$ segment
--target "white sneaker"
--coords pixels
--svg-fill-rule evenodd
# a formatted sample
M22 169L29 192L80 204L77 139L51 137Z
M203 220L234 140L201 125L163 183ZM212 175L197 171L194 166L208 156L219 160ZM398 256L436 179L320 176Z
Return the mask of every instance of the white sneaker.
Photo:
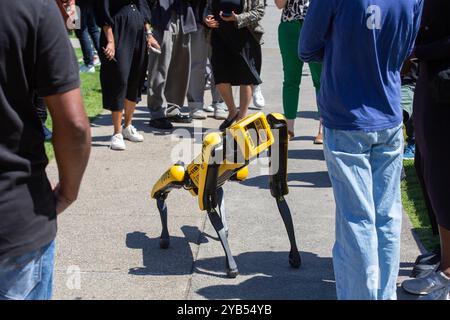
M218 103L214 104L214 118L218 120L224 120L228 118L228 111L226 106L225 103L221 102L223 103Z
M253 95L253 103L256 108L262 109L265 105L265 99L262 93L262 91L261 86L257 85L259 86L254 86Z
M101 62L99 57L98 55L94 55L93 62L94 60L94 66L96 67L101 66Z
M142 142L144 141L144 137L140 134L137 132L136 128L132 125L131 125L126 128L123 128L122 132L124 139L128 140L132 142Z
M198 120L202 120L207 119L207 116L206 112L201 109L196 109L192 111L191 112L190 114L192 118Z
M214 107L211 105L206 105L203 107L203 111L210 113L213 113L214 111Z
M94 66L92 66L82 65L80 68L79 72L82 73L95 73L96 71Z
M113 150L122 151L126 149L126 148L122 134L116 134L112 136L110 148Z

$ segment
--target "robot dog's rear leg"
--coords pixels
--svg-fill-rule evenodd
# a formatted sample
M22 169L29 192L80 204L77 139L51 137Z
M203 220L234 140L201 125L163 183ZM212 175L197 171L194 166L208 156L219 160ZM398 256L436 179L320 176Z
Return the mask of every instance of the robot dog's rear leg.
M160 214L161 221L162 225L162 231L160 239L160 246L162 249L166 249L169 247L170 241L170 236L169 234L167 221L168 217L168 213L167 206L165 202L165 197L162 196L157 199L157 204Z
M293 222L290 210L283 196L282 197L277 198L277 204L279 211L281 215L287 231L291 247L289 258L289 262L292 267L297 268L301 267L301 258L297 248L294 229Z
M222 222L224 226L226 235L228 238L229 230L226 217L226 211L225 206L224 191L222 187L217 190L217 199L219 211L220 217L221 215Z
M218 235L222 245L225 252L226 258L227 274L229 278L235 278L238 274L238 269L235 261L232 255L228 242L224 226L221 218L215 209L208 211L208 215L211 222Z

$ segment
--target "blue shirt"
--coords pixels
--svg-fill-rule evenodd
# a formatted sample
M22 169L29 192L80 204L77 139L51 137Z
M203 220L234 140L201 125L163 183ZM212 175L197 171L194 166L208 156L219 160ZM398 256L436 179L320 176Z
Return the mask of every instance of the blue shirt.
M423 0L313 0L311 4L301 32L299 46L299 57L306 62L323 62L323 70L321 80L321 88L318 98L319 107L325 126L332 129L374 131L387 129L400 125L402 121L400 71L404 61L411 53L419 29Z

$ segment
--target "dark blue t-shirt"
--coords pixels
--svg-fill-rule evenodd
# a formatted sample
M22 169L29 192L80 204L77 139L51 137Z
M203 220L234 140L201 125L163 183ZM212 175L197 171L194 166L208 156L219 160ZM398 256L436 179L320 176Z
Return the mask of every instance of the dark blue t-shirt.
M321 79L321 89L318 97L318 101L324 125L331 129L375 131L392 128L402 123L401 95L401 82L400 73L403 62L411 53L420 24L420 18L424 0L313 0L311 4L301 32L299 47L299 57L305 61L323 62L323 71Z

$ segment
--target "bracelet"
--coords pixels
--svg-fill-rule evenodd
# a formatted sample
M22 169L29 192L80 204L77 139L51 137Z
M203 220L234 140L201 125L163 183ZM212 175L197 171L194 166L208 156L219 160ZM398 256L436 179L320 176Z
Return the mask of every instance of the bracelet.
M148 39L149 36L153 36L153 32L150 30L146 32L146 36Z

